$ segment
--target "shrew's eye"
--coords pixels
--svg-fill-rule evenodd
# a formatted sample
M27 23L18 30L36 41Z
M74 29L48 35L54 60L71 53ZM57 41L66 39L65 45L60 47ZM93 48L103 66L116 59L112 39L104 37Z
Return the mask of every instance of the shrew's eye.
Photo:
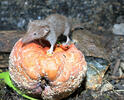
M34 35L37 35L37 33L34 33Z

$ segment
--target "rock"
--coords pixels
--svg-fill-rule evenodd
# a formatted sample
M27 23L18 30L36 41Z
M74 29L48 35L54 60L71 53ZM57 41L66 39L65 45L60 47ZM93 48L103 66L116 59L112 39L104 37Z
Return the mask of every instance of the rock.
M113 28L112 29L113 34L118 35L124 35L124 23L119 23L121 24L114 24Z
M105 48L104 47L104 46L107 42L108 39L106 37L102 36L100 37L99 35L93 34L89 31L87 30L82 30L84 31L80 30L76 30L78 31L74 31L72 34L72 40L75 44L77 48L83 52L85 56L91 56L101 58L110 60L109 59L109 52L107 52Z

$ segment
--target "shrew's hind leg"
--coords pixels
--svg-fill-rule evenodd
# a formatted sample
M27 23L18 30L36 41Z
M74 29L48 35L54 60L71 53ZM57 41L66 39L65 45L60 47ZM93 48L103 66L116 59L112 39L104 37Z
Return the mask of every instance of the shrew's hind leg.
M69 35L70 31L70 27L69 23L66 23L65 26L65 32L62 34L65 35L67 39L65 43L63 43L63 45L67 45L68 44L70 40Z

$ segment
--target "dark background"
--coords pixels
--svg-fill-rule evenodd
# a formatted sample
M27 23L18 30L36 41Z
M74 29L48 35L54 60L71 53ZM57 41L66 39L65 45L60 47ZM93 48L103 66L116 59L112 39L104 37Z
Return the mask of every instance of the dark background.
M106 28L109 29L113 26L114 23L120 23L120 21L122 22L124 18L124 0L0 0L0 30L4 30L21 29L21 30L26 29L27 24L29 21L30 20L38 19L42 19L49 15L49 14L56 13L62 14L67 16L70 17L75 18L79 20L83 23L86 23L87 27L91 29L95 29L97 26L101 26L106 29Z

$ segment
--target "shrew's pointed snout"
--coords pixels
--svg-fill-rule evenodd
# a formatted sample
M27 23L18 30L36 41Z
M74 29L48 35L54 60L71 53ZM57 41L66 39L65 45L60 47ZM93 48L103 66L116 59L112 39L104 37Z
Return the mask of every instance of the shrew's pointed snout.
M31 37L29 36L24 36L22 39L22 43L24 43L24 44L29 42L32 41Z

